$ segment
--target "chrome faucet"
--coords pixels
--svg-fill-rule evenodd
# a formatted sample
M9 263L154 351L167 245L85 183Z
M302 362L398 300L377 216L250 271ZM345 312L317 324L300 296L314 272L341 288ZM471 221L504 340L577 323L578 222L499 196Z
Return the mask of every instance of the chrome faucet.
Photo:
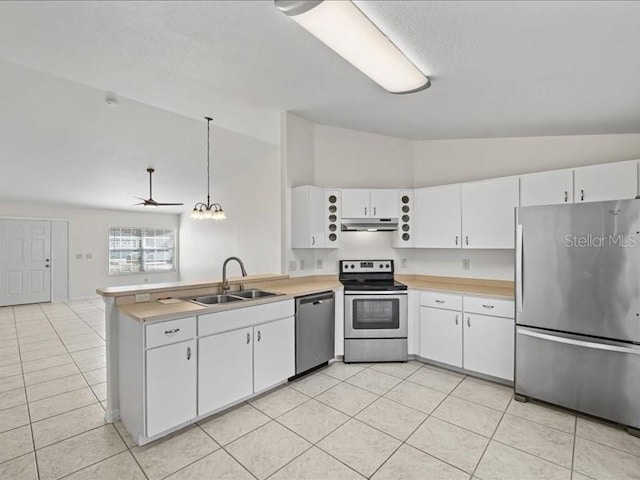
M233 256L226 259L223 264L223 276L222 289L223 293L229 291L231 287L230 286L227 277L226 271L228 263L233 260L237 261L241 269L242 275L244 277L248 276L244 266L244 265L241 259L237 257ZM242 283L240 286L240 291L244 290L244 286Z

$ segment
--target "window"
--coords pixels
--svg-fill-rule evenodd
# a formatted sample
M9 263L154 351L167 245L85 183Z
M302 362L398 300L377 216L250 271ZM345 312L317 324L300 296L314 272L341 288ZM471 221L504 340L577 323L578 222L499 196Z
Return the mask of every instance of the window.
M175 231L170 229L122 227L109 227L109 274L113 275L143 272L166 272L175 270Z

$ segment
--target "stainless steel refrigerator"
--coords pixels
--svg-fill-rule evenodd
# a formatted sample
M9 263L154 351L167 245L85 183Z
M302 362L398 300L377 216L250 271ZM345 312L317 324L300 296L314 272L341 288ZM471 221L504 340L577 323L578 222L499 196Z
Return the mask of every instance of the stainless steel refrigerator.
M515 389L517 399L523 400L530 397L604 418L629 426L631 433L637 434L640 427L640 199L567 205L520 207L516 213L516 356Z

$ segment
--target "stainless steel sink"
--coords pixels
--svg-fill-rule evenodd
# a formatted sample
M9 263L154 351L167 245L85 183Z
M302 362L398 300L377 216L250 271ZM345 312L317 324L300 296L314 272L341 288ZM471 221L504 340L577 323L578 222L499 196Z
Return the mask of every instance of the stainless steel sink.
M240 297L244 299L256 299L275 296L280 295L277 293L269 292L267 291L257 290L249 290L231 293L230 295L237 297Z
M226 303L231 302L242 301L244 298L240 298L230 295L209 295L205 296L195 297L189 298L190 301L206 305L212 305Z

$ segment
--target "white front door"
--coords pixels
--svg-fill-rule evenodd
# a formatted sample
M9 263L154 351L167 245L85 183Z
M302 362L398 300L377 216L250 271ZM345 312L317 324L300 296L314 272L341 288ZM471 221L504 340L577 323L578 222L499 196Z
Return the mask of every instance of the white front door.
M0 220L0 306L47 302L51 301L51 223L47 221L17 220Z

